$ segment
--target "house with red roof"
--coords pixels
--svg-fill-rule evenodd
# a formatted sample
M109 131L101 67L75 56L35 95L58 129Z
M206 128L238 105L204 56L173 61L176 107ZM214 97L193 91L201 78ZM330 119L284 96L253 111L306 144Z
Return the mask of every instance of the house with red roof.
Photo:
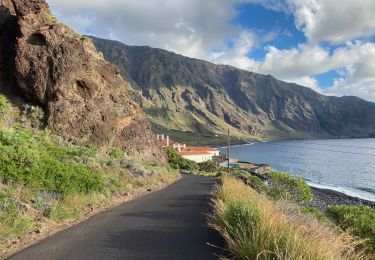
M180 154L183 158L194 161L198 163L201 163L207 161L212 161L216 158L220 156L220 153L218 149L210 147L185 147L187 148L183 148Z
M186 147L186 145L170 140L168 135L161 134L157 134L157 139L161 147L172 147L178 151L181 156L186 159L194 161L200 163L207 161L213 161L217 163L221 163L225 159L225 155L221 154L218 149L211 147L207 146L203 147Z

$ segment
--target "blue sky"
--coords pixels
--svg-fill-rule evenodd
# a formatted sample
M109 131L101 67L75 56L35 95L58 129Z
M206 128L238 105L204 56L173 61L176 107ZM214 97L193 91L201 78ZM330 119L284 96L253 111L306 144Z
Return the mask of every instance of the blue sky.
M296 28L293 17L292 15L281 11L276 11L268 9L258 4L238 4L236 7L238 14L231 22L236 25L253 30L264 36L272 32L276 34L274 39L265 44L271 44L282 49L294 47L301 43L306 42L306 38L303 33ZM252 53L254 58L263 58L265 53L264 48L260 48L260 51ZM264 43L262 47L266 46Z
M53 12L58 18L72 27L78 32L121 41L131 45L146 45L165 49L188 56L208 60L215 63L232 65L244 69L264 74L270 74L282 80L307 86L321 93L329 95L355 95L370 100L375 100L375 7L375 1L371 0L214 0L207 1L195 0L150 0L146 1L130 0L48 0Z

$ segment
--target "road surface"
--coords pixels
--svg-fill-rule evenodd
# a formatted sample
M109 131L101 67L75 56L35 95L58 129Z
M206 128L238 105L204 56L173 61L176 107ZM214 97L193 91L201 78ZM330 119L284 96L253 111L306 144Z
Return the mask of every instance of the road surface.
M213 178L184 175L181 180L164 189L123 204L115 208L97 215L87 221L49 238L21 252L10 258L12 260L31 260L35 259L42 260L52 260L120 259L217 259L221 252L210 244L222 247L222 241L216 232L207 227L205 214L209 211L209 196L212 186L217 181Z

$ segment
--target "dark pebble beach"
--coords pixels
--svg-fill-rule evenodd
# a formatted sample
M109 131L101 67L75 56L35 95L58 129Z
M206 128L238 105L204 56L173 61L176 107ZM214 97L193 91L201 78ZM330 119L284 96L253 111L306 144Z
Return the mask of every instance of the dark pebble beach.
M316 198L307 205L320 209L319 210L325 211L324 210L330 205L363 205L371 207L375 210L375 202L366 200L359 198L350 196L333 190L316 188L317 187L311 187L313 193L315 197Z

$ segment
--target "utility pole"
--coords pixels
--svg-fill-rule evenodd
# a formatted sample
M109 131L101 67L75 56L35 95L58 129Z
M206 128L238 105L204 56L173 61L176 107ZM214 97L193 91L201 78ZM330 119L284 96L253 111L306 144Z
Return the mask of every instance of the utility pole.
M230 176L230 130L228 126L228 141L227 152L228 156L227 154L228 160L228 173Z

